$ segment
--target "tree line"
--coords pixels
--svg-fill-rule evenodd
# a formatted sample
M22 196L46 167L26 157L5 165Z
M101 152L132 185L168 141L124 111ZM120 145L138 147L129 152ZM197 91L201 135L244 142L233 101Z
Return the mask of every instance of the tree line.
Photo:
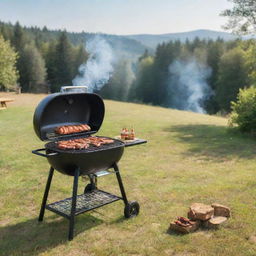
M0 43L8 45L8 52L15 54L14 61L17 72L14 73L12 79L8 80L4 82L0 80L0 86L4 89L10 89L14 86L20 86L23 93L24 92L52 92L59 91L60 87L64 85L71 85L73 79L77 73L79 66L87 60L88 56L82 43L75 45L71 43L66 32L64 31L50 31L45 27L42 29L35 27L29 28L23 27L17 22L13 27L13 25L1 22L0 25ZM10 63L14 60L5 60L5 63ZM0 55L6 56L7 55L0 51ZM16 85L12 81L16 79ZM10 75L7 70L5 73ZM4 69L2 68L2 73Z
M173 93L177 88L171 88L170 81L172 77L169 65L178 60L185 62L194 59L201 65L210 68L211 72L206 81L210 88L210 93L204 93L208 95L200 100L201 107L205 109L207 113L214 114L218 112L230 112L230 102L235 100L240 88L248 87L256 84L256 44L254 39L245 41L239 40L226 42L221 39L215 40L201 40L197 37L192 41L182 42L178 40L160 44L153 53L146 50L135 62L125 58L120 58L114 65L114 71L109 81L98 93L105 98L117 100L139 102L167 107L175 107ZM0 89L9 89L16 83L20 86L23 92L58 92L61 86L72 84L72 79L77 75L79 66L87 60L88 54L84 47L84 42L81 37L82 33L78 35L61 31L51 31L45 27L41 29L34 27L29 28L23 27L18 23L14 25L0 22ZM180 97L187 96L180 91Z

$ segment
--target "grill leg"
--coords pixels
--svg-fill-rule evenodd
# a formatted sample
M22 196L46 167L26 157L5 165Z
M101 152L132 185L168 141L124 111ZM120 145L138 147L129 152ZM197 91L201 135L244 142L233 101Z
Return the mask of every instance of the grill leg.
M55 168L51 167L49 172L48 179L46 185L44 194L41 206L41 208L39 216L38 221L43 221L43 220L45 209L46 204L48 196L49 191L51 184L52 179L54 171L54 169Z
M74 223L76 207L77 195L78 184L78 180L80 172L80 171L78 168L75 172L74 180L73 185L72 201L70 217L69 230L69 232L68 239L71 240L73 239L74 229Z
M128 202L125 191L122 181L118 166L117 166L116 162L113 166L118 182L119 183L120 191L122 195L123 200L126 206L128 203Z
M94 188L92 189L97 188L97 176L89 174L88 176L89 176L91 187Z

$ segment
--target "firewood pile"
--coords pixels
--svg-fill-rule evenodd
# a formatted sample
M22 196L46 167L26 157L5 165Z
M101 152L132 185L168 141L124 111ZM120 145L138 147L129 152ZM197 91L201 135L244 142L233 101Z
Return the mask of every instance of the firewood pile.
M177 219L171 222L169 229L173 231L185 234L190 233L195 231L199 228L217 229L222 224L226 222L231 215L230 208L226 206L216 203L211 204L213 205L208 205L200 203L195 203L190 206L187 217L177 217Z

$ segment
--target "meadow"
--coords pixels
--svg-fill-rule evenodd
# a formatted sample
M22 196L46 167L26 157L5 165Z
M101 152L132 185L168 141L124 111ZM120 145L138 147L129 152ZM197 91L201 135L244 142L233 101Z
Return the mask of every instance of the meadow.
M10 96L16 100L0 113L0 256L18 256L22 255L35 256L82 255L89 256L124 256L129 255L138 256L171 255L175 256L244 255L251 256L256 254L256 243L252 243L247 239L256 232L256 157L256 139L248 135L242 135L228 128L226 118L144 105L111 101L105 101L106 113L103 124L98 134L112 137L118 135L122 127L134 126L137 137L148 139L147 144L125 149L125 153L119 164L128 199L139 201L141 209L140 214L135 218L126 220L123 215L124 202L120 201L76 217L74 241L67 241L68 220L46 210L44 222L38 224L37 219L49 168L48 162L44 159L31 154L32 149L40 148L45 144L35 136L32 122L34 110L37 104L46 95L36 95L30 94L12 95L0 93L0 96ZM233 215L227 223L218 230L200 230L188 235L178 235L168 231L169 223L178 216L186 216L188 208L193 202L211 203L216 202L230 206ZM71 196L73 178L55 172L48 200L52 202ZM120 195L118 184L113 174L98 179L99 188ZM79 184L79 194L83 191L86 182L80 179Z

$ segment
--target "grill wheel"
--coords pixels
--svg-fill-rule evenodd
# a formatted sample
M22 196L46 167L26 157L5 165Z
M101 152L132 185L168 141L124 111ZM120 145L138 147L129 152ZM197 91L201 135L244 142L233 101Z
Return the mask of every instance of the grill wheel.
M124 210L124 214L125 218L131 218L137 216L139 213L140 207L138 202L134 201L132 202L128 202L127 206L126 204Z
M91 192L96 189L96 184L94 183L90 183L86 185L84 190L84 194L87 193Z

